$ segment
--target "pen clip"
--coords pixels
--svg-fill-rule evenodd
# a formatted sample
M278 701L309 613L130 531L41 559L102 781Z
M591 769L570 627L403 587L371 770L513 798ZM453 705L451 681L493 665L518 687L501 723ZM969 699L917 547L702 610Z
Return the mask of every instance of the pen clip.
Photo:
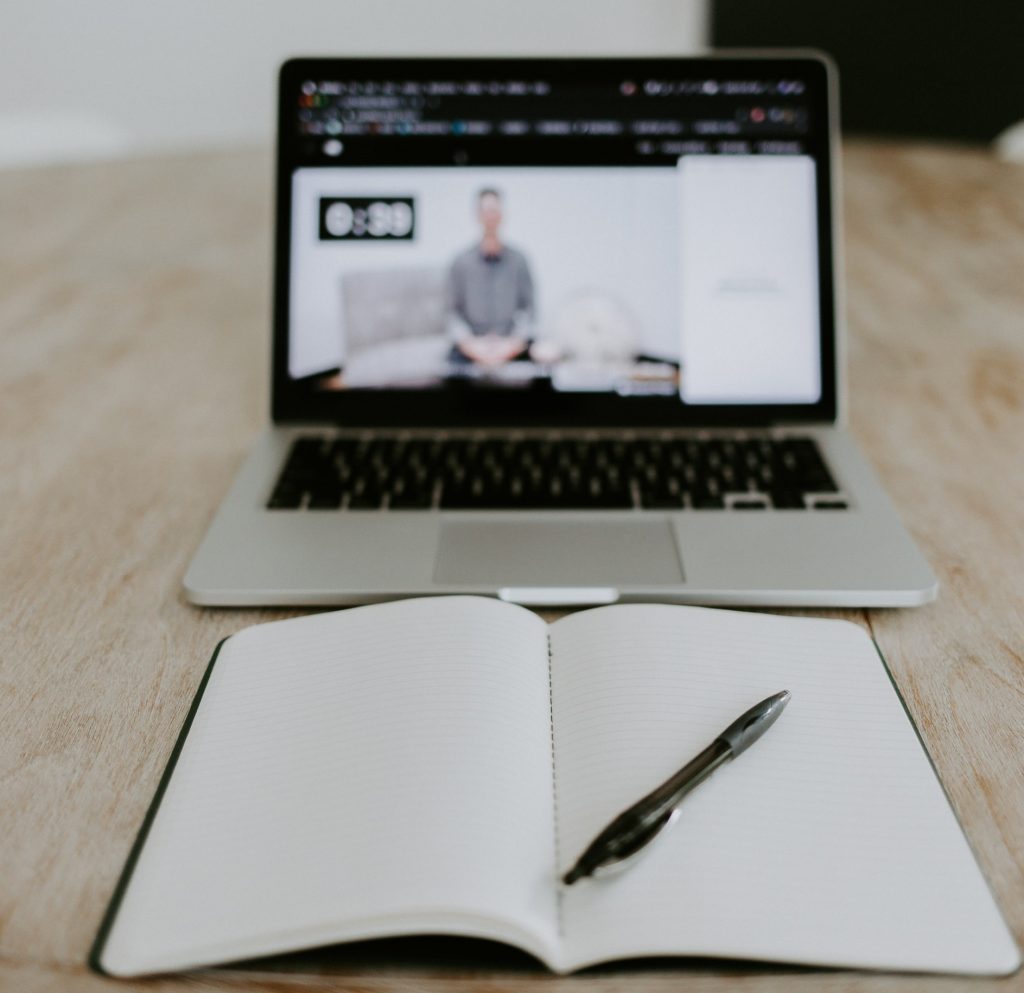
M647 828L630 839L629 847L621 850L616 855L614 861L595 867L592 873L593 877L605 877L614 875L632 865L642 855L649 850L651 846L679 817L679 807L674 807L663 816L650 824Z

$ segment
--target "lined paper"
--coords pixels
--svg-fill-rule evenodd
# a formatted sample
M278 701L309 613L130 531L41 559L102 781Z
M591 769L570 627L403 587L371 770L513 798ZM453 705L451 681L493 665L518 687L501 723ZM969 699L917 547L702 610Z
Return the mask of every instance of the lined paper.
M749 750L717 772L684 801L678 822L622 875L580 882L564 891L564 965L569 968L630 955L689 954L906 970L1003 973L1016 969L1020 958L950 806L867 634L845 622L666 606L621 605L568 616L551 626L560 862L564 871L610 819L682 766L745 710L776 691L790 689L793 698L776 724Z
M509 940L539 954L549 953L557 936L547 626L523 608L479 598L455 597L377 605L252 627L229 639L219 657L104 950L102 965L120 975L169 970L377 934L448 932Z

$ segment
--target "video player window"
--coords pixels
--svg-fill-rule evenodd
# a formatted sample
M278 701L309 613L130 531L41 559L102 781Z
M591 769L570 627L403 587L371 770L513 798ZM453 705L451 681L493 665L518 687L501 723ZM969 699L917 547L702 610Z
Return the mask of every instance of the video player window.
M635 117L580 131L567 114L563 137L628 140L621 162L603 153L590 165L585 147L557 164L487 164L464 155L434 164L367 164L366 154L352 154L368 136L412 143L423 111L405 113L398 82L393 94L366 92L320 102L329 109L300 116L310 154L291 172L288 373L317 391L481 389L676 397L689 404L814 404L822 397L816 163L791 136L807 118L787 93L729 102L726 111L762 137L696 137L692 121L659 124L646 104ZM548 135L534 105L527 119L501 130L502 120L454 121L453 147L471 147L472 127L502 132L499 140L542 143ZM332 84L308 81L299 105L313 101ZM769 113L778 117L776 133L757 130ZM442 125L428 129L435 150ZM410 102L444 109L442 100ZM616 99L634 96L621 84Z

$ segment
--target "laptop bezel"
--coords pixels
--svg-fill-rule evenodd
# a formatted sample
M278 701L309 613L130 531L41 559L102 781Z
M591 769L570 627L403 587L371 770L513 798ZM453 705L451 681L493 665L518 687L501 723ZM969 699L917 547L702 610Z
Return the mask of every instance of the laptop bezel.
M327 423L356 427L550 427L554 428L766 426L795 423L835 423L841 414L840 340L836 243L837 221L834 199L837 194L836 80L833 65L817 52L730 52L691 57L553 58L293 58L284 63L279 71L274 256L272 383L272 418L275 424ZM539 393L523 391L375 390L314 390L308 380L291 378L288 368L293 163L290 152L294 122L293 98L302 80L309 78L417 78L572 77L599 72L602 77L713 73L727 60L739 72L747 64L763 73L768 62L774 72L808 80L813 119L819 123L809 137L810 152L817 166L817 190L821 397L816 404L687 405L676 397L626 397L605 393Z

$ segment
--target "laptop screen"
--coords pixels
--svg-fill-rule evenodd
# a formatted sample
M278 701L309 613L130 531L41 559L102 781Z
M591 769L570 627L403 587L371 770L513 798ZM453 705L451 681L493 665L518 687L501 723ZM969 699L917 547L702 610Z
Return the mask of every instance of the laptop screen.
M285 65L281 79L276 305L275 410L279 416L394 422L692 423L794 416L831 417L835 408L830 240L827 87L824 65L816 58L660 60L295 60Z

